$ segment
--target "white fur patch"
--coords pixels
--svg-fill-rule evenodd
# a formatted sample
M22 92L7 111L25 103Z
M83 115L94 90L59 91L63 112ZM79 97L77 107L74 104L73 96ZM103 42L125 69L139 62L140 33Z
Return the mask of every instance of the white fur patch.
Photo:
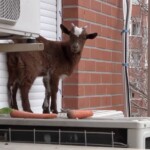
M78 37L79 37L83 30L83 28L78 28L80 27L75 26L74 30L74 34Z
M64 74L60 76L60 79L64 80L67 76L68 75Z

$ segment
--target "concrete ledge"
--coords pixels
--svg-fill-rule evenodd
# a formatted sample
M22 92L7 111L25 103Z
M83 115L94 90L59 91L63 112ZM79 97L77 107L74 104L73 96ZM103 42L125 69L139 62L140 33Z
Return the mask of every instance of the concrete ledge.
M31 51L40 51L44 49L44 47L43 43L25 43L17 44L19 43L13 44L12 43L10 44L4 43L6 44L0 44L0 52L16 52Z
M41 144L33 144L25 143L27 144L23 143L5 143L1 142L0 145L0 150L78 150L76 149L85 150L143 150L141 149L122 148L114 148L98 147L82 146L73 146L69 145L71 146L61 145Z

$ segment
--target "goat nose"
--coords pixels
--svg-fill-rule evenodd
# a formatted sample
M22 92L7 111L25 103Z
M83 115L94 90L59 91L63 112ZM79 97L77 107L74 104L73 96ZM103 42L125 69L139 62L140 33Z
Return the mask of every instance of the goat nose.
M75 49L79 48L78 47L78 44L74 44L73 47Z

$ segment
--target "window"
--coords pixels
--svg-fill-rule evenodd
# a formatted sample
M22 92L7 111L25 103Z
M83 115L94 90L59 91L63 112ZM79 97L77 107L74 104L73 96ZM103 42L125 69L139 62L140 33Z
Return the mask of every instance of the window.
M139 4L139 0L132 0L132 4L134 5L138 5Z
M145 4L148 4L148 0L145 0Z
M129 58L129 64L130 68L135 68L140 67L141 53L136 51L130 51Z
M140 33L140 23L138 22L134 23L132 23L132 33L130 34L135 35L139 35Z
M133 36L137 36L141 35L141 19L139 18L132 18L130 24L131 22L130 27L130 35Z

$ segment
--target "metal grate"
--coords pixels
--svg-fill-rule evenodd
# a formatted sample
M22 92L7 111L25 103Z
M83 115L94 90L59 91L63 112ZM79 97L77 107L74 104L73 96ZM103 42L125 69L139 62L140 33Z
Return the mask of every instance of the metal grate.
M0 23L4 23L11 24L17 23L15 22L19 19L20 13L20 0L0 0Z
M29 129L30 130L23 129L25 130L19 129L14 129L8 128L10 129L0 129L0 141L7 142L20 142L27 143L46 144L73 145L92 146L114 147L119 147L126 148L127 146L127 144L122 142L119 140L115 138L116 134L114 131L107 131L103 132L99 131L79 130L75 131L59 129L53 130L49 130Z

